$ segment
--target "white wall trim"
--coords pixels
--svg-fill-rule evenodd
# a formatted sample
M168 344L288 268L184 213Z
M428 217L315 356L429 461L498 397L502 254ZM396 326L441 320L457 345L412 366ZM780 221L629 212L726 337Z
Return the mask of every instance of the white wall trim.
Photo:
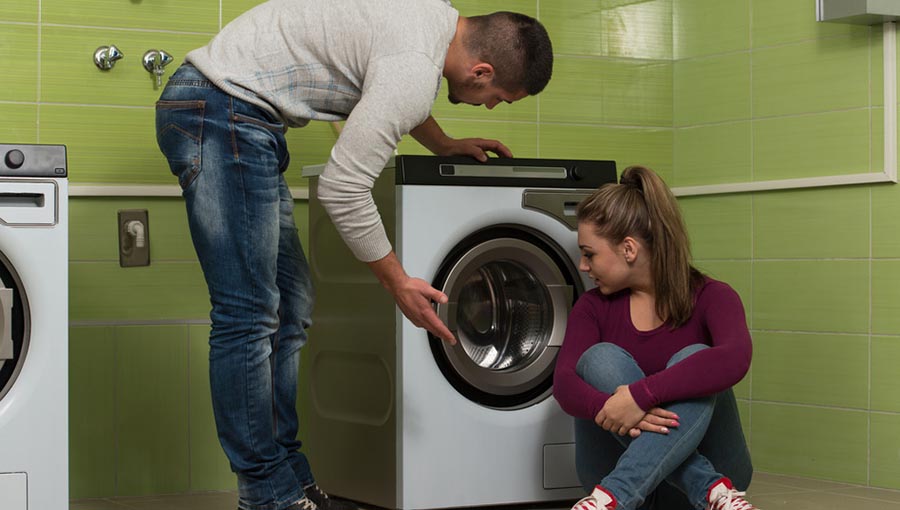
M882 172L859 174L846 174L817 177L708 185L679 187L671 188L676 196L705 195L787 189L890 182L897 183L897 75L896 22L885 22L883 26L884 112L884 168Z
M117 185L95 184L85 184L71 183L69 187L69 196L80 197L182 197L182 189L176 185ZM309 200L309 189L302 187L290 187L292 197L296 200Z

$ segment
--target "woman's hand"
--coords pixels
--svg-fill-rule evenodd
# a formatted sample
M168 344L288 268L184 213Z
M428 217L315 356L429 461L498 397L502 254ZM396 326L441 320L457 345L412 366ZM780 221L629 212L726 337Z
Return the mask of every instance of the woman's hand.
M605 430L624 436L641 423L646 413L636 403L633 398L627 385L623 385L616 388L615 392L607 401L595 418L595 423Z
M678 416L674 413L658 407L654 407L647 412L639 423L629 431L629 435L633 438L637 437L644 431L664 434L668 434L670 427L679 427Z

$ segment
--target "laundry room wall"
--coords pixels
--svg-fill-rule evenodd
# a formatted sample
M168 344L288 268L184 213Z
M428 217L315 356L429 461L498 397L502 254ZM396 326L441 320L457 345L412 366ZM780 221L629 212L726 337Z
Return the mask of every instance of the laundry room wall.
M158 494L234 488L234 479L214 437L206 370L208 296L191 246L180 197L99 196L83 187L90 184L141 186L175 185L155 145L152 106L159 93L139 59L148 49L164 49L180 61L188 50L204 44L221 26L259 0L114 1L110 0L0 0L0 58L5 68L0 97L0 142L67 144L72 182L70 249L70 384L71 494L73 498ZM539 17L550 31L556 56L554 79L542 95L489 111L448 103L442 90L433 112L450 135L500 138L520 157L615 158L620 168L638 163L653 167L672 185L696 185L810 174L837 165L849 172L880 168L880 28L815 23L813 2L806 0L468 0L452 2L464 15L509 9ZM900 363L900 235L900 188L890 184L681 198L699 266L735 286L743 298L756 345L752 372L738 387L739 402L757 469L900 489L900 376L894 368ZM141 268L118 267L116 211L131 208L149 210L152 265ZM325 161L335 136L331 125L315 123L289 133L293 160L288 182L301 189L300 166ZM90 60L96 47L115 43L126 55L111 71L99 71ZM306 202L298 199L296 217L306 241ZM425 153L416 142L403 140L401 153Z

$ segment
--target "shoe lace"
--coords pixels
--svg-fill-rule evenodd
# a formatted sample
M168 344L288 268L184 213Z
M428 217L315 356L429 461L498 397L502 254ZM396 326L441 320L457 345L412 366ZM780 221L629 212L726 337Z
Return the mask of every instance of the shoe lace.
M572 510L598 510L599 504L593 496L588 496L578 501L572 508Z
M710 503L708 510L759 510L742 497L747 493L733 489L729 489L728 491L723 493L714 501Z
M317 506L313 501L306 497L298 501L298 504L300 504L302 508L302 510L317 510Z

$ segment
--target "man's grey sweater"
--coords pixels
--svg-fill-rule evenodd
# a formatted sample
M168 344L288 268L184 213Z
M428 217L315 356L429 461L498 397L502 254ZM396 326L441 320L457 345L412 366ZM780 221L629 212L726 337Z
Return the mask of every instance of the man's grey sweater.
M256 105L283 120L287 126L302 127L312 120L332 121L347 119L319 181L318 196L344 239L358 259L368 262L381 259L392 250L371 195L371 187L402 137L427 119L439 88L445 58L456 29L458 12L443 0L271 0L248 11L227 25L208 45L191 52L185 57L216 85L229 94Z

